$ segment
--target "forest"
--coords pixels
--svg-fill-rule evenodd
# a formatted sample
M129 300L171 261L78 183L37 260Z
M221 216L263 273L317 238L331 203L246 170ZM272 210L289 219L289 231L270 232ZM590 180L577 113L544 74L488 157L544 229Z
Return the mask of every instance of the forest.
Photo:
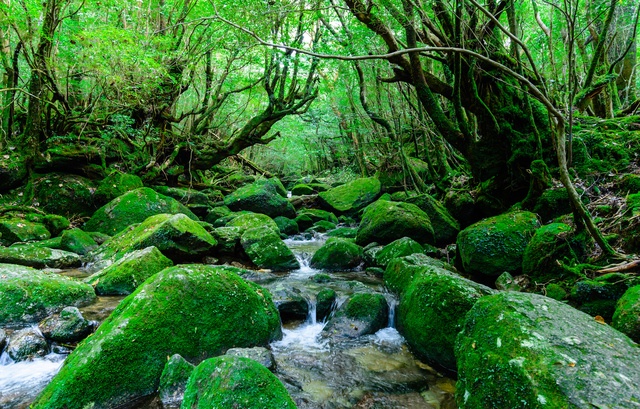
M638 41L640 3L628 0L177 0L0 0L0 374L0 407L17 408L444 408L636 408L640 403L640 278L640 67Z

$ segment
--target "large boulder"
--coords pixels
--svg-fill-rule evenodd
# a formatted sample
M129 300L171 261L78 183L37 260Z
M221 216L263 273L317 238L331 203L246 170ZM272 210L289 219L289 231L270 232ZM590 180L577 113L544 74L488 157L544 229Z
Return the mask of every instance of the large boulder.
M318 199L322 206L333 213L340 214L353 214L362 209L374 201L380 195L381 189L381 185L379 180L375 178L361 178L340 186L319 193Z
M640 398L640 389L637 382L640 376L639 348L629 338L614 329L567 305L547 297L528 293L505 292L479 299L469 312L463 329L456 342L456 355L458 362L457 402L461 409L500 408L636 408Z
M241 229L241 233L249 229L266 226L267 227L276 233L279 233L279 228L276 222L270 217L264 214L249 212L231 217L229 221L224 225L227 227L236 227Z
M417 196L409 197L404 201L414 204L426 213L429 218L434 231L435 239L437 245L442 246L455 242L456 237L460 230L460 223L452 216L444 205L428 194L423 194Z
M32 405L32 409L51 408L115 408L156 391L168 356L179 354L192 363L223 353L231 347L247 347L266 344L280 336L280 318L267 291L254 284L243 281L232 267L196 265L182 265L165 269L148 280L133 293L123 300L92 336L84 340L69 356L61 369Z
M378 200L365 209L358 231L356 238L356 243L360 245L365 245L372 242L377 242L380 244L387 244L395 240L405 237L411 238L422 244L435 244L434 232L429 219L427 215L415 205L409 203Z
M406 256L417 253L423 253L424 251L423 247L416 241L408 237L403 237L388 244L381 250L375 254L375 260L377 265L386 268L389 263L395 258Z
M127 295L131 293L148 278L154 274L164 269L173 265L173 262L162 254L157 248L153 246L138 250L128 253L117 261L105 268L86 278L84 281L94 287L97 295Z
M8 154L0 154L0 192L4 192L13 188L20 186L25 179L27 178L28 174L27 164L25 158L14 153Z
M173 407L177 407L181 404L189 377L193 373L195 366L190 363L177 353L170 357L165 366L161 375L158 394L164 406L169 408Z
M458 234L457 246L463 269L469 273L493 277L497 277L505 271L512 273L521 271L523 257L526 247L540 224L535 214L528 212L512 212L482 220L466 228Z
M315 269L338 270L352 269L357 267L363 262L363 249L359 246L348 239L336 238L329 238L326 243L315 252L310 262L310 266Z
M399 331L406 339L408 344L419 357L452 373L456 372L456 358L454 354L455 339L458 333L462 328L467 313L479 298L494 292L490 288L474 282L449 271L435 266L425 266L424 270L409 285L400 300L397 311L397 326Z
M264 268L279 271L291 270L301 268L295 256L282 240L278 234L268 227L264 226L251 229L244 232L241 237L241 244L246 254L253 263L260 268Z
M128 192L114 199L96 211L90 219L85 224L84 231L94 231L103 233L113 235L133 224L142 222L150 216L160 214L176 214L181 213L186 215L193 220L198 220L196 216L186 207L174 199L166 196L161 195L149 188L140 188Z
M92 181L81 176L68 174L49 174L44 177L37 179L34 183L34 187L35 195L34 200L39 206L39 207L47 212L69 217L82 216L82 217L89 216L93 213L96 207L93 200L93 193L95 190L95 186Z
M99 183L94 194L94 198L96 203L101 206L132 190L144 187L142 180L138 176L129 174L117 170L112 172Z
M323 329L322 336L335 339L346 338L357 338L363 335L372 334L387 326L389 315L389 308L386 299L382 294L376 293L363 292L355 294L348 299L339 307Z
M616 309L613 315L612 326L625 334L638 343L640 343L640 285L637 285L628 289L618 301Z
M61 247L63 250L73 252L80 255L85 255L98 246L94 239L85 232L78 228L66 230L62 233L61 240Z
M47 273L27 267L8 264L0 264L0 327L7 325L18 325L36 322L69 306L80 306L87 305L95 299L95 294L92 287L67 277L51 273Z
M266 367L251 359L233 356L222 356L204 361L198 365L191 375L186 387L182 408L197 409L224 408L262 409L295 409L296 406L284 386L277 377L270 372Z
M79 267L82 262L80 256L74 253L57 249L42 247L36 244L25 244L4 248L0 247L0 263L15 264L38 268L64 268Z
M400 296L402 296L412 282L419 277L426 274L436 273L443 269L453 272L457 272L454 267L444 262L421 253L415 253L410 255L392 259L383 274L384 282L388 289Z
M167 257L174 261L193 260L200 259L210 251L217 243L213 237L197 222L183 214L158 214L148 218L135 227L112 238L96 250L95 256L100 259L113 258L120 258L129 252L155 246Z
M33 223L22 219L14 218L9 219L0 219L0 245L5 246L9 246L14 243L21 242L37 241L49 239L51 235L44 225L39 223Z
M224 204L232 210L235 211L245 210L263 214L273 217L282 216L290 218L295 218L295 209L287 199L279 194L274 184L261 182L255 182L255 183L243 186L224 198Z

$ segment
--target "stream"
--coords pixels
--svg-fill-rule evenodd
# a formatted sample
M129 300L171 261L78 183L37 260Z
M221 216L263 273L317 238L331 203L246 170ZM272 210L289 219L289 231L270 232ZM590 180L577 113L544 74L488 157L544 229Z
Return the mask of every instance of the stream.
M282 288L292 289L307 300L310 312L305 320L284 322L283 339L270 344L276 363L275 373L286 387L300 409L377 408L394 409L456 409L454 401L455 381L440 375L427 365L416 360L408 349L403 338L394 327L396 298L386 291L381 280L362 271L328 272L308 267L313 253L326 241L324 236L304 236L300 235L285 240L300 262L301 268L260 284L274 292ZM326 322L316 321L316 293L329 287L336 292L338 306L355 292L364 290L382 293L389 304L389 325L373 334L362 336L356 339L327 337L323 332ZM0 409L25 409L61 367L66 355L53 353L29 361L14 363L5 352L0 358ZM81 309L85 318L102 322L124 297L98 297L95 303ZM147 400L133 407L139 409L158 408L158 400ZM88 275L81 270L73 270L64 274L80 278ZM314 278L319 274L329 275L329 280L318 280Z

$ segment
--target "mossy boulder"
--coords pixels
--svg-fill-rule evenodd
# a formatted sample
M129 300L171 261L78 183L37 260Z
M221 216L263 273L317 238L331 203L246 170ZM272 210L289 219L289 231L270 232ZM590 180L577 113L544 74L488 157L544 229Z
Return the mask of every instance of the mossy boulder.
M140 188L128 192L116 198L96 211L90 219L85 224L84 231L95 231L112 235L121 231L133 224L142 222L150 216L161 214L184 214L193 220L199 219L186 207L174 199L166 196L161 195L149 188Z
M455 340L458 333L462 328L466 314L479 298L495 292L487 287L464 278L447 270L431 265L424 268L409 284L400 300L397 312L397 326L399 331L406 339L409 346L420 358L451 373L456 372L456 359L454 353Z
M115 170L117 171L112 172L99 183L94 194L95 202L101 206L132 190L144 187L142 180L138 176L125 173Z
M38 246L37 244L25 244L23 245L15 245L7 248L0 247L0 263L15 264L38 268L64 268L79 267L82 263L80 256L75 253L62 250Z
M52 214L47 214L42 217L41 222L47 229L51 233L52 237L56 237L60 235L65 229L69 228L71 223L66 217L58 215Z
M93 198L93 193L95 189L94 183L88 179L77 175L63 174L49 174L34 181L34 201L37 202L40 208L49 213L61 215L67 217L86 216L90 216L96 208Z
M583 261L586 254L588 240L585 232L577 234L567 225L559 222L539 227L526 247L523 256L522 273L527 275L537 282L542 283L554 280L563 280L571 274L566 267L571 267Z
M233 211L237 211L244 210L264 214L270 217L284 216L290 218L295 218L295 209L287 199L279 194L275 186L272 183L256 182L255 183L243 186L224 198L224 204Z
M154 186L153 189L157 192L165 196L171 197L186 206L191 205L209 205L215 202L215 195L211 196L203 192L194 189L163 186Z
M341 305L327 323L322 332L322 336L335 339L346 338L356 338L363 335L372 334L387 326L389 313L389 308L386 299L382 294L364 292L366 293L357 293L352 296Z
M430 221L434 231L436 245L441 246L455 242L456 237L460 230L460 223L452 216L444 205L428 194L423 194L405 199L406 202L414 204L426 213Z
M156 247L148 247L143 249L130 252L109 266L85 279L84 281L94 287L97 295L127 295L131 293L148 278L160 271L173 265L173 262L162 254Z
M153 246L157 247L165 256L174 261L195 260L201 258L217 245L216 240L197 222L183 214L158 214L148 218L138 225L115 236L97 249L94 255L97 259L119 258L130 252Z
M318 221L312 226L305 231L309 232L318 233L322 233L333 230L336 228L336 224L326 221Z
M0 154L0 192L4 192L21 185L28 175L27 164L25 158L12 152L13 153L8 153Z
M241 244L246 254L253 263L260 268L264 268L279 271L286 271L300 268L299 263L291 251L282 240L278 234L268 227L264 226L247 230L241 235Z
M340 186L318 193L318 199L321 205L328 210L336 214L353 214L362 209L374 201L380 195L381 189L381 185L379 180L375 178L360 178Z
M339 222L338 218L331 212L319 209L303 209L298 212L298 217L303 215L307 216L310 220L312 225L318 222L323 221L330 222L334 224L338 224Z
M266 344L281 335L279 316L267 291L240 278L232 267L195 265L182 265L165 269L148 280L133 293L123 300L92 336L84 340L69 356L59 372L41 393L32 405L32 409L49 408L81 408L90 407L111 408L126 404L156 391L168 356L179 354L191 362L197 362L222 353L231 347L247 347Z
M5 246L9 246L14 243L21 242L39 241L49 239L51 235L44 225L39 223L33 223L22 219L14 218L9 219L0 219L0 245Z
M595 316L599 315L607 321L611 320L615 310L618 301L628 289L632 282L624 274L616 273L611 273L591 279L582 280L575 283L571 289L570 299L576 305L578 309L590 315Z
M421 253L416 253L408 256L400 257L392 259L385 270L383 276L384 282L388 289L400 296L402 296L412 282L420 276L428 274L436 273L443 269L455 273L456 269L451 265L444 262Z
M279 285L270 288L273 300L278 310L283 323L291 321L300 320L304 321L307 317L309 312L309 303L302 293L298 288L287 285Z
M315 269L336 270L354 269L363 262L363 249L348 239L336 238L329 238L326 243L315 252L310 262L310 266Z
M427 215L415 205L408 203L379 200L367 207L364 212L358 231L356 238L356 243L360 245L365 245L372 242L377 242L380 244L387 244L404 237L408 237L422 244L435 244L435 238L433 228Z
M292 195L297 196L306 195L310 195L314 193L315 193L314 189L310 186L306 184L296 184L291 190Z
M211 230L210 232L218 244L216 248L216 254L224 255L228 256L237 255L243 251L240 242L241 236L244 230L239 227L218 227Z
M215 358L207 359L198 365L189 379L181 408L198 409L221 408L264 409L295 409L296 406L284 386L277 377L262 365L251 359L233 356L223 356Z
M276 233L281 232L276 222L270 217L264 214L249 212L246 213L243 213L231 218L225 225L228 227L238 227L243 232L249 229L262 227L266 227Z
M78 228L73 228L75 229L66 230L62 233L61 240L61 248L66 251L74 252L80 255L85 255L87 254L98 246L94 239L85 232Z
M325 288L316 293L316 322L322 322L329 316L333 309L336 303L337 299L337 295L336 291L330 288Z
M89 321L85 319L77 307L65 307L59 314L55 314L42 321L37 326L45 338L54 342L67 343L79 341L86 337L91 332L92 327Z
M204 218L204 221L213 224L215 224L217 220L230 215L234 213L227 207L228 206L222 206L218 206L210 208L207 214Z
M84 306L95 300L95 294L91 286L64 276L51 273L47 273L27 267L8 264L0 264L0 327L8 325L20 325L36 322L69 306Z
M47 341L37 329L33 327L27 327L12 333L7 344L6 351L10 358L17 362L31 360L36 357L44 357L49 351L49 349Z
M461 409L494 408L498 409L527 407L536 408L635 408L640 400L640 389L634 380L640 379L640 364L637 345L620 332L565 304L544 296L527 293L504 292L479 299L468 313L463 329L456 342L456 354L458 365L458 381L456 387L457 403Z
M278 194L284 198L287 198L288 194L287 190L281 181L276 177L269 178L263 178L257 179L255 183L259 185L271 185L275 190Z
M178 407L182 402L188 380L196 367L190 363L177 353L170 357L162 371L158 393L160 399L165 407Z
M555 189L549 189L544 191L537 201L533 209L533 212L538 214L543 222L549 221L562 215L567 214L572 212L567 190L563 188L557 188Z
M385 269L389 263L394 258L406 256L416 253L422 253L424 250L420 244L414 240L408 237L404 237L394 241L387 245L375 255L376 264Z
M451 190L446 193L444 200L444 204L447 209L454 219L460 222L462 228L468 226L479 219L478 212L475 205L475 200L468 191L458 190Z
M638 285L628 289L618 301L612 321L612 326L629 337L637 343L640 343L640 285Z
M335 237L344 238L355 239L357 234L357 228L349 227L339 227L335 229L328 232L327 233L327 237Z
M539 222L535 214L528 212L512 212L482 220L466 228L458 235L457 246L462 266L466 272L485 276L496 277L505 271L512 273L521 271L523 257L526 247L539 226Z
M282 216L279 216L273 219L277 226L280 232L281 233L288 236L294 235L299 233L299 227L297 223L294 219L290 219Z

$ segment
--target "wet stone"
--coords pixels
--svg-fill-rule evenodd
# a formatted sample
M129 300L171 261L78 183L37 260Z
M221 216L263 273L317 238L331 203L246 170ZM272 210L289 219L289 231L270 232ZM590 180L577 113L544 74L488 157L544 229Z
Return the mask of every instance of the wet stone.
M276 363L274 357L271 351L266 348L262 347L254 347L252 348L232 348L226 351L226 355L246 358L251 359L259 363L264 366L271 371L275 371Z
M15 361L22 361L36 357L44 357L48 352L48 346L45 339L37 328L29 327L15 332L10 336L7 348L8 355Z
M39 323L38 327L44 336L52 341L65 343L78 341L86 337L91 331L92 327L89 321L84 318L77 307L66 307L59 314L55 314L47 318Z

